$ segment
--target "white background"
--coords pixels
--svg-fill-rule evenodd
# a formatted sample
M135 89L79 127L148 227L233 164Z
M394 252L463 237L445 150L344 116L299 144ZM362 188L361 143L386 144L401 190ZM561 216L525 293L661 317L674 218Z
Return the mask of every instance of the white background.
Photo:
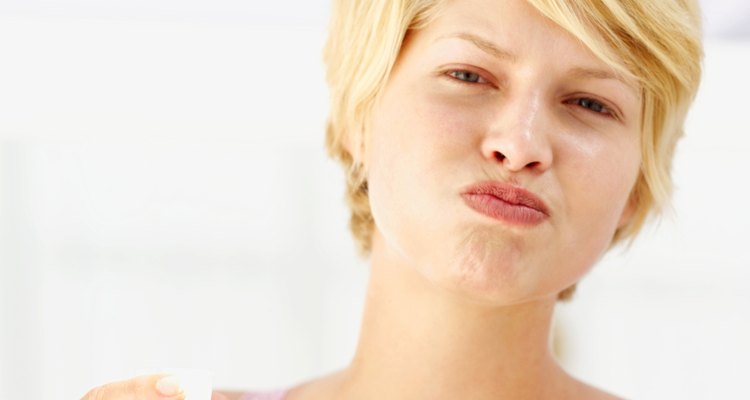
M343 176L336 164L326 158L322 142L327 103L320 54L328 11L327 2L153 1L3 1L0 5L0 399L74 399L96 384L168 367L193 367L213 369L216 387L260 389L291 385L346 365L357 338L367 265L354 255L343 199ZM750 235L749 184L750 127L746 107L750 84L750 12L740 1L706 2L708 36L705 80L676 157L674 211L658 226L649 227L631 250L611 253L581 285L574 303L559 307L555 342L563 363L579 377L632 399L749 398L745 381L750 345L750 260L746 247Z

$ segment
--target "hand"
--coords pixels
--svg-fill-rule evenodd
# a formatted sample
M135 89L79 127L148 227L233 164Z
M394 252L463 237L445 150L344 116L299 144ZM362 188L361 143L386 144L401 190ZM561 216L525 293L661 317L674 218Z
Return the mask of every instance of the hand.
M185 400L185 396L180 388L178 383L173 377L163 374L147 375L137 377L127 380L109 383L92 389L80 400ZM231 392L214 392L210 400L230 400L239 399L241 393Z

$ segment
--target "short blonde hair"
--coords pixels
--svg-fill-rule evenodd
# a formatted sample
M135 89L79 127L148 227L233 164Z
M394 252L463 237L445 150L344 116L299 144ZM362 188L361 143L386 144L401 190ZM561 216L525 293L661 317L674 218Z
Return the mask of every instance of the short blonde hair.
M640 84L642 103L641 140L642 167L630 197L635 205L634 215L627 224L615 232L612 244L634 238L650 215L659 214L668 203L672 192L671 165L677 142L682 135L687 112L700 83L702 54L700 13L696 0L526 0L537 10L578 39L609 66ZM369 204L366 176L361 165L360 155L368 134L368 120L375 101L383 90L408 32L422 28L436 16L445 0L334 0L330 30L324 53L331 103L326 135L326 145L330 155L342 163L347 175L346 199L351 211L350 227L361 254L366 255L370 250L374 224ZM572 286L558 295L561 300L570 298L576 287Z

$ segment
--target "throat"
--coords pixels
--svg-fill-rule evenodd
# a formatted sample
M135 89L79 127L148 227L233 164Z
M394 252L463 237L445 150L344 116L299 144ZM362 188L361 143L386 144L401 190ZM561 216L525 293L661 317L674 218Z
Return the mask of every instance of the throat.
M545 398L544 393L557 384L565 375L552 356L549 344L550 325L554 310L555 298L500 307L495 307L463 301L424 278L412 266L394 262L391 257L381 257L374 245L370 277L357 350L345 373L342 388L349 395L344 398L371 398L367 394L378 393L378 398L401 399L427 398L436 399L470 398L475 399L518 398Z

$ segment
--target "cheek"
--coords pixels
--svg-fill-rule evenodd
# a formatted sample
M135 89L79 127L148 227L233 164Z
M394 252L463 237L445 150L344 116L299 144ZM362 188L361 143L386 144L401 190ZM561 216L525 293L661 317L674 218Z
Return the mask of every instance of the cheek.
M408 93L391 91L386 92L373 113L367 146L367 166L370 206L376 226L385 240L403 256L404 249L410 247L403 241L414 236L413 227L419 225L411 223L414 218L415 205L420 202L420 192L425 189L422 183L425 178L427 157L434 152L427 137L430 129L429 121Z
M400 88L385 93L373 115L369 137L367 157L371 208L376 225L386 241L403 255L434 252L433 233L446 229L444 219L435 217L446 214L446 206L458 201L458 190L467 180L467 167L481 132L481 118L468 107L453 103L427 90ZM433 250L416 251L426 246L432 246Z
M431 178L440 180L444 185L446 177L456 172L456 166L466 163L478 146L486 120L486 111L467 102L462 102L440 93L416 87L404 87L399 90L385 93L377 111L374 115L370 137L370 165L374 168L389 168L392 173L407 174L421 181L421 185L430 184Z
M584 142L580 141L569 147L567 159L571 160L565 173L567 190L571 195L566 199L571 217L576 219L577 223L572 225L593 236L600 236L607 245L616 228L636 180L640 164L640 153L637 141L633 139L636 135L630 136L623 135Z
M457 88L447 87L445 83L433 80L414 79L415 83L399 85L391 92L384 95L381 110L388 114L390 120L398 123L397 127L408 127L409 137L425 140L419 144L423 151L441 152L445 148L466 147L473 140L479 140L482 133L482 129L497 111L492 96L462 93Z
M492 98L468 99L453 94L425 91L419 102L419 113L426 126L429 126L433 149L440 154L455 154L457 149L461 149L461 155L465 158L467 152L476 151L486 131L487 127L497 110L492 108Z

